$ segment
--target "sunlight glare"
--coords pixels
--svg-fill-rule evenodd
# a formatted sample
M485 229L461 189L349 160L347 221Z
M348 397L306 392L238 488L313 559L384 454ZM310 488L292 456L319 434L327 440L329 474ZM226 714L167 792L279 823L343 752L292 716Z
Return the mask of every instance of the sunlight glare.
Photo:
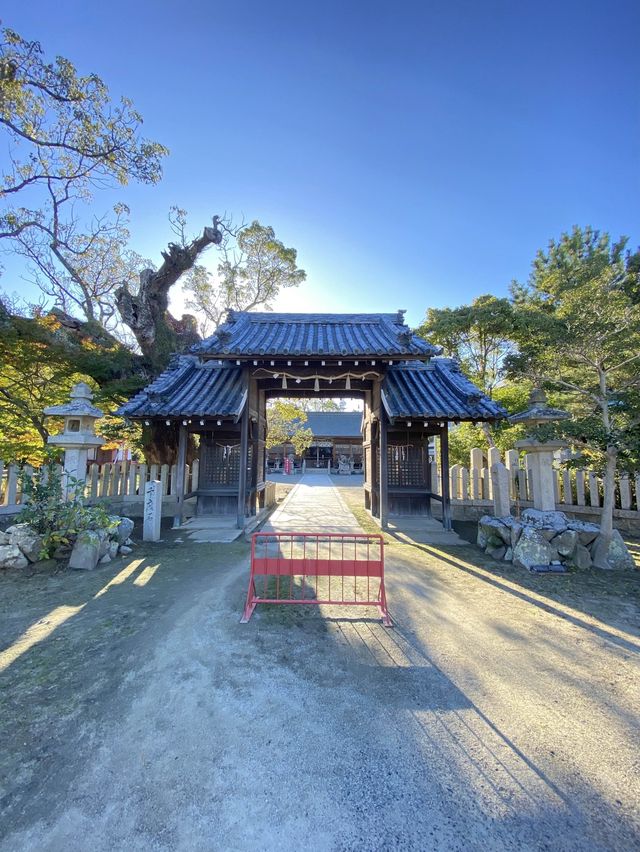
M145 586L153 576L159 567L159 563L155 565L149 566L143 569L139 575L134 579L133 584L140 587Z
M82 604L78 606L59 606L30 627L10 646L0 653L0 672L4 671L23 654L35 645L44 640L66 621L84 608L87 604Z

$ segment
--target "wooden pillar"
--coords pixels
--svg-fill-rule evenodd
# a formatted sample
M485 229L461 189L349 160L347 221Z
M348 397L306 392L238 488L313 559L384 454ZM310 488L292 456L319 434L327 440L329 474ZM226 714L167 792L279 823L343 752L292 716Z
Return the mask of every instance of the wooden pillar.
M372 506L372 515L379 518L379 473L380 469L379 458L379 423L376 421L372 421L370 453L371 469L371 484Z
M180 527L183 521L184 509L185 473L188 431L186 426L181 423L179 427L178 442L178 455L176 469L176 480L175 484L176 504L174 515L173 524L174 529Z
M379 510L380 525L382 529L387 529L388 525L388 489L387 436L387 422L385 410L381 407L379 425L379 483L380 487Z
M441 479L442 483L441 488L443 519L443 528L450 531L452 527L451 520L451 511L449 481L449 460L448 437L448 425L446 422L440 431L440 450L441 472Z
M263 470L263 481L266 485L268 470L268 451L266 446L267 432L266 409L266 397L264 391L259 391L258 412L258 424L259 436L261 443L262 460Z
M424 479L426 486L426 511L428 519L432 517L431 500L432 485L431 466L429 454L429 439L428 437L424 449Z
M247 396L241 419L240 463L238 489L237 526L240 529L244 529L245 517L247 482L248 453L249 413L249 401Z
M250 514L255 515L257 510L258 462L259 445L258 436L258 423L250 422L251 436L252 457L251 470L251 474L249 488L251 491L251 497Z

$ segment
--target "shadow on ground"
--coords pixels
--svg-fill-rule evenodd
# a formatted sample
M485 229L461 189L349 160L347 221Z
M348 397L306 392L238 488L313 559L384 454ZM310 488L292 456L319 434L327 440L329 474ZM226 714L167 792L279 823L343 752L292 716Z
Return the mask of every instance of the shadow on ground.
M216 547L175 541L179 534L167 533L165 544L137 547L134 557L90 574L0 578L5 669L0 675L1 772L4 849L82 849L90 837L91 849L280 849L312 846L316 849L630 849L639 845L637 623L636 603L616 612L627 586L608 596L599 577L564 577L555 585L491 562L472 548L439 549L392 544L388 549L388 593L395 629L382 628L374 610L259 606L248 625L239 624L248 578L248 545L242 542Z

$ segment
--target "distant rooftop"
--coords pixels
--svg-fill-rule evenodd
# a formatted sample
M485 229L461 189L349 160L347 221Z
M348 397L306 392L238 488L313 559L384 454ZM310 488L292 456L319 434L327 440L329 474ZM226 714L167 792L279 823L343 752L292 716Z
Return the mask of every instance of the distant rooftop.
M376 314L315 314L230 311L226 322L210 337L193 347L192 351L198 355L226 358L290 356L297 357L335 357L428 358L441 350L414 334L404 321L404 312Z
M321 438L340 437L361 437L362 412L339 412L307 412L307 420L304 426L312 431L313 435Z

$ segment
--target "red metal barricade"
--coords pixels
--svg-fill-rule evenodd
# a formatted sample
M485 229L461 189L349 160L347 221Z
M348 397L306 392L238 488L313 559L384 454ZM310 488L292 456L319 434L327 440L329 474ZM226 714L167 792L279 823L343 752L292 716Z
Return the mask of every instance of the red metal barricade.
M251 566L249 585L242 623L247 623L258 603L297 604L317 604L378 607L385 626L393 626L387 608L384 578L384 541L382 535L359 533L296 533L292 532L270 533L260 532L252 535Z

